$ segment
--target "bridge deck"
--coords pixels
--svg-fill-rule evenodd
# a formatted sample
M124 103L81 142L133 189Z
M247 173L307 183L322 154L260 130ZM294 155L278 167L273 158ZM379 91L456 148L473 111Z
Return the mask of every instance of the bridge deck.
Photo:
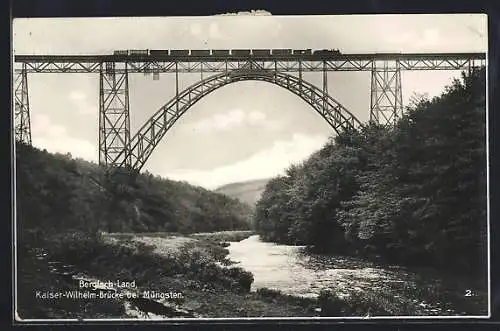
M285 72L356 71L371 71L374 64L378 66L378 61L388 61L387 70L393 70L397 68L403 70L462 70L486 65L486 53L367 53L361 54L321 55L317 54L267 55L140 55L15 55L14 62L15 71L19 73L21 64L28 73L98 73L102 70L120 72L125 70L129 73L149 72L160 73L189 72L223 72L242 69L280 71Z
M338 61L347 60L357 61L370 60L458 60L471 59L482 60L486 59L486 53L356 53L352 54L328 55L309 55L305 54L285 55L184 55L82 55L14 55L14 62L111 62L139 62L161 60L169 60L167 61L179 60L184 62L195 61L193 62L204 61L213 62L237 60L249 60L272 61L276 60L283 61L295 61L299 60L311 61L334 60Z

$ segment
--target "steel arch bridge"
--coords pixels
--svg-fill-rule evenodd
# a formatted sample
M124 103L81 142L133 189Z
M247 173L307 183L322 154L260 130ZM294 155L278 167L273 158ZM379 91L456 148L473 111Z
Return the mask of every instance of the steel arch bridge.
M240 69L206 78L194 84L169 101L143 125L131 140L130 151L124 150L111 161L115 164L121 166L131 165L133 169L140 170L164 135L189 108L206 95L230 83L247 80L256 80L268 82L284 88L297 95L315 109L337 133L358 127L362 124L344 107L331 96L323 94L322 90L304 80L288 74L262 69Z
M28 93L28 73L98 73L100 77L99 96L99 163L113 168L122 167L139 171L165 134L186 111L200 99L219 88L231 83L246 80L260 80L282 87L297 95L315 109L337 133L362 125L359 121L335 99L328 95L328 71L371 71L371 91L370 120L382 124L391 124L401 117L403 110L401 86L401 70L469 70L486 65L486 55L482 53L406 53L343 54L332 56L319 56L312 54L282 54L272 55L270 51L264 56L236 55L226 49L223 56L210 56L210 51L191 51L184 55L154 55L147 53L103 55L15 55L14 104L14 129L16 140L31 145L30 111ZM129 73L153 74L153 79L159 79L159 73L175 73L175 96L159 110L131 137L130 132L129 86L128 79ZM200 72L200 81L181 91L179 87L179 75L186 72ZM321 72L323 76L322 90L301 78L304 72ZM203 77L207 73L212 76Z

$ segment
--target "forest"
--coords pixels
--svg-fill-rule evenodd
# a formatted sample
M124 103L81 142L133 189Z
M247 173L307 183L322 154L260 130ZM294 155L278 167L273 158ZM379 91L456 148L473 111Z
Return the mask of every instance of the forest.
M462 75L461 79L456 79L438 96L431 99L422 96L413 98L404 115L394 126L388 127L371 123L361 128L332 137L329 142L303 162L289 167L284 175L273 178L268 184L256 206L255 219L256 230L263 239L272 242L306 246L315 252L361 256L388 263L429 267L466 273L486 271L487 245L487 218L486 101L485 69L479 69Z
M228 291L247 289L253 279L251 274L238 268L224 268L214 265L215 261L223 261L228 252L217 240L195 240L194 248L184 247L166 256L154 252L154 236L174 245L176 238L186 238L195 233L225 230L250 230L252 209L247 205L229 197L196 186L122 168L108 168L73 157L69 154L55 154L19 143L16 146L17 159L16 172L17 279L17 312L21 318L92 318L127 317L124 300L77 300L70 298L45 300L36 296L37 291L56 293L80 290L78 280L82 277L101 277L105 279L125 279L136 282L146 290L168 288L195 292L197 298L203 292L199 289L208 283ZM173 316L180 312L162 307L165 316ZM156 301L146 301L146 306L159 305ZM151 244L141 242L140 237L145 237ZM251 231L235 231L236 234Z
M29 241L56 233L79 231L94 233L99 231L112 232L176 232L185 234L197 232L248 229L252 212L249 206L229 197L181 182L169 180L147 173L128 176L127 172L123 173L106 171L104 167L81 159L74 158L69 154L52 154L33 147L18 143L16 147L17 158L16 175L17 196L16 194L18 237Z

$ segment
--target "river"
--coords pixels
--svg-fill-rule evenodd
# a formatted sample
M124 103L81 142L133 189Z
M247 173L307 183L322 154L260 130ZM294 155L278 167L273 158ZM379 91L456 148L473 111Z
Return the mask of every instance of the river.
M303 247L282 245L264 242L256 234L239 242L232 242L228 248L230 252L228 257L240 267L254 274L253 291L263 287L278 290L286 294L308 297L316 297L322 289L328 289L340 297L349 297L353 292L374 298L384 298L388 304L398 305L403 304L413 306L423 314L430 315L467 315L474 314L470 307L475 311L479 308L463 295L464 289L462 284L448 280L445 285L443 280L427 273L411 271L399 266L379 266L370 262L352 257L338 256L313 255L305 253Z
M252 287L253 290L264 287L279 290L286 294L310 297L318 295L321 289L335 289L337 294L346 295L354 288L360 290L367 286L373 288L375 282L387 281L390 273L386 270L363 266L361 261L350 260L343 257L329 257L318 255L310 255L303 253L303 246L297 246L279 245L261 241L259 236L255 235L241 241L233 243L228 247L230 253L228 258L238 263L234 266L239 266L253 273L255 280Z
M459 315L478 316L487 314L487 293L479 287L475 287L471 281L462 279L457 275L445 275L427 270L406 268L401 266L387 265L378 265L363 259L352 257L312 254L305 252L304 247L281 245L264 242L255 234L242 240L231 242L227 248L229 252L227 258L240 267L252 273L254 278L252 292L262 288L274 289L293 296L316 297L325 288L344 301L344 307L373 307L373 315L381 314L395 316L438 316L455 316ZM161 235L135 236L135 240L147 243L154 246L154 253L161 255L182 251L185 243L197 243L196 238L159 234ZM77 267L54 261L48 261L46 252L36 253L37 270L45 270L42 266L47 264L47 271L67 280L68 274L74 282L81 280L96 281L94 276L79 272ZM164 318L164 316L198 316L195 308L173 306L159 300L162 311L168 313L156 315L152 314L149 318ZM138 301L131 305L128 301L124 303L126 316L136 317L145 314ZM228 237L227 233L209 233L208 239L223 242L220 238ZM466 289L475 295L463 296ZM107 240L117 241L113 236L107 236ZM240 236L230 235L235 241ZM203 238L206 234L198 234ZM202 245L193 249L201 249Z

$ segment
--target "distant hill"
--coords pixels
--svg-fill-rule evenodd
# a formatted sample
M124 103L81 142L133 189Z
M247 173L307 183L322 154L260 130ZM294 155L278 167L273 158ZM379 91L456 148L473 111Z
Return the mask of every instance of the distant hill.
M230 197L237 199L254 207L256 203L260 198L262 193L265 189L265 187L269 179L257 179L259 180L254 180L232 183L222 186L216 189L215 192L224 194Z

